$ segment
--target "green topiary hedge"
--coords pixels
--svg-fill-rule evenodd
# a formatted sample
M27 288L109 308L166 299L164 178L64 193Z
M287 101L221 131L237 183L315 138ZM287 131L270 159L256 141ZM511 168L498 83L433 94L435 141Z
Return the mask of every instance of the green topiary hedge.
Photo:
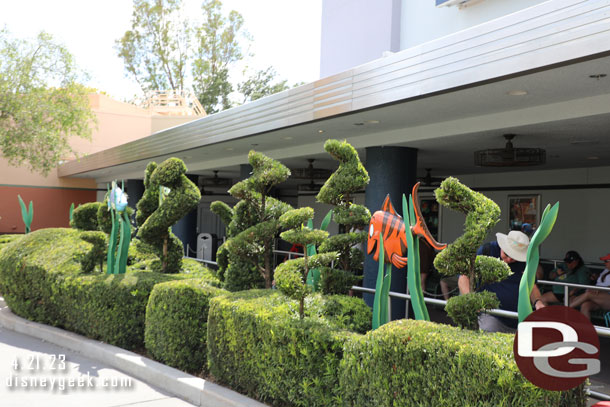
M221 289L210 286L204 279L190 279L186 280L166 282L155 286L150 296L146 311L145 344L148 351L153 358L163 363L190 373L197 374L207 370L206 344L207 340L207 323L210 298L227 292Z
M144 330L145 312L150 292L157 283L178 279L190 278L200 273L169 275L146 272L129 272L123 275L83 274L81 263L93 249L93 245L82 239L83 232L72 229L42 229L29 234L7 245L0 254L0 290L12 311L27 319L60 327L128 349L141 348L144 344Z
M300 319L297 312L298 302L290 300L275 290L252 290L213 298L210 302L208 325L208 360L210 371L214 378L245 394L278 406L337 406L339 364L342 357L344 343L357 334L340 329L355 323L370 325L370 311L360 299L352 298L343 303L330 305L331 310L335 307L333 316L325 317L323 309L328 297L312 296L307 299L307 313L305 319ZM336 307L342 308L342 312L337 312ZM352 311L343 309L352 306Z
M98 230L98 223L97 214L99 209L103 204L100 202L91 202L79 205L73 212L73 216L70 222L70 226L76 229L92 231Z
M355 337L347 343L340 371L341 391L343 406L475 406L479 407L504 406L536 407L543 406L585 406L586 398L581 388L565 393L547 391L534 386L521 375L513 359L513 335L476 332L424 321L398 320L387 324L361 337Z

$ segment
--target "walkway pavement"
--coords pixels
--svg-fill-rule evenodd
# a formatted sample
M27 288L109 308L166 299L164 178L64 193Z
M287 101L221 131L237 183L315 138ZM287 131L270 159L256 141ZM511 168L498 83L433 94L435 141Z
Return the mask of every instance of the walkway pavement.
M151 360L129 351L56 328L26 320L13 314L0 296L0 407L60 406L109 407L129 406L140 407L181 407L192 406L215 407L265 407L265 405L229 389Z
M193 405L97 361L66 349L23 334L0 328L0 405L10 407L55 406L117 407L122 406L151 407L185 407Z

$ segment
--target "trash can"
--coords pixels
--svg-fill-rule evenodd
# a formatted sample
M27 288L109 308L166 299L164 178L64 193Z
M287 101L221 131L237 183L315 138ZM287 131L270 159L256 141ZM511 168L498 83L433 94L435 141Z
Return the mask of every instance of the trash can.
M197 238L197 258L204 260L210 261L214 261L215 256L217 248L217 238L215 234L207 233L200 233Z

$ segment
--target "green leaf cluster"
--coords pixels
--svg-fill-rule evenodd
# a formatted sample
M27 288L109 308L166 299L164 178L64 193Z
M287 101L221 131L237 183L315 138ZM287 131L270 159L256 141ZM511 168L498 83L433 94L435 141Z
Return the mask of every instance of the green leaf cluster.
M152 270L167 273L177 273L181 270L183 248L182 243L171 231L171 226L198 206L201 196L199 190L195 184L186 177L187 169L183 161L177 158L169 158L158 166L153 162L148 164L145 174L145 191L142 198L137 204L138 212L136 220L140 226L137 236L145 243L151 246L155 251L159 260L152 263ZM170 191L163 201L159 204L159 193L160 187L168 187Z
M299 311L300 317L304 318L304 301L311 289L307 284L307 277L311 269L328 268L337 258L337 252L331 252L311 255L306 249L304 257L285 261L276 268L275 279L277 287L286 295L299 301L300 305ZM293 244L299 244L305 247L320 245L328 236L328 232L317 229L311 229L303 224L313 218L314 210L308 206L286 212L278 219L283 229L288 229L280 234L281 238Z
M70 137L79 137L90 140L95 117L89 106L88 89L78 82L84 78L76 67L72 56L63 46L56 43L50 35L42 32L33 40L22 40L13 38L5 29L0 29L0 153L13 166L27 165L31 171L46 175L59 164L61 160L76 154L69 142Z
M339 161L339 167L329 178L322 187L316 198L319 202L334 205L333 212L333 221L343 227L346 232L332 236L320 246L319 251L324 252L335 251L339 253L339 261L333 266L347 272L358 272L362 270L363 253L359 250L354 250L354 246L366 242L367 234L366 228L371 216L370 212L366 207L352 203L354 193L364 190L370 179L368 173L362 164L356 151L348 142L330 139L324 143L324 149L335 159ZM354 280L348 278L342 279L332 278L335 283L342 280L347 283ZM337 287L338 292L345 292L349 287ZM339 273L333 273L333 277L339 277Z
M345 344L344 355L339 369L342 405L355 406L400 406L409 407L444 406L511 407L565 406L565 400L570 399L572 406L586 406L586 395L581 388L566 392L556 392L544 390L535 386L522 376L515 363L513 353L513 336L508 334L476 332L424 321L408 320L397 320L389 323L363 336L355 336Z
M208 322L208 361L211 374L222 384L230 385L233 389L269 404L281 406L339 406L338 370L345 342L356 334L343 330L349 326L362 327L370 325L370 311L360 298L345 298L336 301L334 296L311 296L307 298L307 312L304 320L296 317L297 302L290 300L275 290L252 290L211 298Z
M459 326L466 329L474 330L478 330L478 314L485 311L498 308L500 304L496 295L488 291L482 291L480 292L472 292L455 297L455 300L448 302L445 309L449 317Z
M265 286L270 289L273 279L272 259L273 241L278 235L281 228L279 219L283 214L292 209L290 205L269 196L271 189L276 185L286 180L290 175L290 170L282 164L252 149L247 157L253 169L251 177L237 183L228 190L230 194L240 200L232 209L218 201L211 203L211 210L226 221L231 214L231 220L227 227L228 240L219 249L221 257L219 264L219 273L223 275L226 290L237 291Z
M80 205L74 209L72 219L69 224L73 228L86 231L95 231L99 229L98 220L98 211L100 208L107 209L102 202L91 202Z
M8 244L0 251L0 291L14 313L30 320L56 326L127 349L141 349L144 345L145 312L150 292L157 283L186 278L205 278L206 273L202 267L189 273L171 275L130 270L125 274L117 275L97 274L83 274L81 263L95 247L101 245L102 232L82 232L72 229L54 228L38 230ZM84 239L97 241L93 245Z
M180 280L157 284L153 289L150 295L146 310L145 343L146 349L154 359L162 363L193 374L201 374L207 370L207 326L209 301L213 297L227 292L211 286L205 279L196 279Z
M475 287L502 280L510 274L510 269L503 261L485 256L477 256L476 251L483 243L488 233L498 222L500 218L500 210L497 204L482 194L474 191L462 184L456 178L450 177L443 181L435 193L437 201L443 205L466 215L464 233L437 255L434 261L435 268L443 275L450 276L461 274L470 277L470 292L474 293ZM448 302L446 310L452 309L451 315L455 322L462 326L473 329L472 321L476 321L478 313L486 307L480 307L482 297L474 296L452 297ZM464 305L463 301L472 301L471 305ZM461 303L454 306L450 303L457 301ZM470 313L469 315L457 315L461 312Z

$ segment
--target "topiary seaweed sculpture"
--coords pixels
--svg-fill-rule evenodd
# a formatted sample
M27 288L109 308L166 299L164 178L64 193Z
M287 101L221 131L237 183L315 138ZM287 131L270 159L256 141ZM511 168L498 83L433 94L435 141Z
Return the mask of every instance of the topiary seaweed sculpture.
M324 149L335 159L339 161L339 167L329 178L322 187L316 198L318 202L334 205L333 214L333 221L338 224L345 232L332 236L319 247L319 253L332 252L339 252L339 259L335 266L336 271L330 270L330 273L335 273L339 270L352 276L351 272L361 270L364 257L363 251L353 246L366 243L367 237L367 226L371 217L370 211L364 206L353 203L354 193L363 190L370 181L368 173L362 164L356 151L350 144L345 141L330 139L325 142ZM345 279L346 287L341 288L337 287L339 292L343 292L357 281L357 277ZM329 277L329 270L326 270L322 277L323 280Z
M283 262L275 269L275 278L276 286L286 295L299 301L299 313L301 320L304 316L304 300L311 290L311 288L307 283L307 278L309 271L312 267L325 267L330 265L333 261L337 259L337 253L333 252L311 255L311 257L306 249L304 257ZM306 248L309 245L320 245L328 236L328 232L322 230L309 228L303 224L313 217L314 212L312 208L308 207L296 209L287 212L280 217L279 221L282 227L289 230L285 231L280 234L281 238L293 244L299 244Z
M272 257L273 243L281 228L279 220L280 216L293 208L289 205L267 195L274 186L286 180L290 175L290 170L279 162L272 159L259 152L251 150L248 156L249 162L253 169L252 176L235 184L229 191L231 195L240 200L232 210L232 218L227 231L231 238L223 244L221 252L225 251L230 254L228 264L224 274L226 290L236 291L259 287L263 281L266 288L271 288L273 279ZM227 219L231 209L221 205L217 209L225 212L222 216Z
M153 162L149 163L146 169L144 183L145 191L137 206L136 222L139 226L138 237L155 252L159 259L151 264L153 271L168 273L176 273L181 270L183 253L182 243L178 237L171 233L170 227L192 210L196 208L201 198L200 192L196 185L185 176L187 169L183 161L177 158L171 158L158 165Z
M455 323L462 327L474 330L478 329L477 316L481 311L499 307L499 302L495 294L487 291L475 292L476 287L505 279L511 272L507 264L499 259L487 256L476 255L477 249L484 241L488 233L499 221L500 211L498 205L480 193L474 191L462 184L456 178L450 177L442 182L439 188L435 190L436 199L441 204L449 208L466 214L464 233L444 250L437 255L434 261L435 268L444 276L467 275L470 279L470 293L452 298L447 302L446 311Z

